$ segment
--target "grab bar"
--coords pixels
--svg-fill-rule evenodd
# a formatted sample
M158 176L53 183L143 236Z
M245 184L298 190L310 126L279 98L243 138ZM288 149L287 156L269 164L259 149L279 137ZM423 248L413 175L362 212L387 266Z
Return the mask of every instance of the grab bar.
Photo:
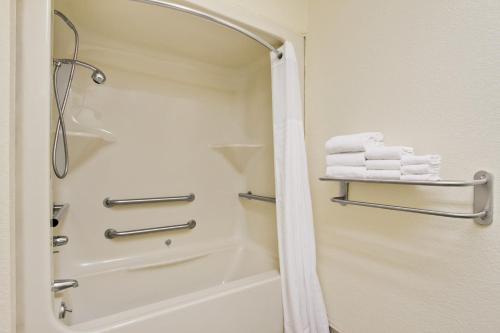
M251 200L255 200L269 202L275 203L276 201L275 197L256 195L254 194L250 191L249 191L245 193L239 193L238 196L242 198L245 198Z
M157 197L149 198L123 199L112 199L108 197L103 200L103 205L108 208L119 205L133 205L138 204L155 203L166 202L189 201L194 201L195 197L194 193L189 193L191 194L180 196Z
M191 219L188 223L184 224L175 225L160 227L156 227L140 229L123 231L117 231L114 229L107 229L104 234L106 239L112 239L117 237L130 236L161 232L188 229L192 229L196 227L196 221Z
M452 180L436 181L412 181L390 180L349 179L323 177L319 180L328 181L336 181L340 183L340 195L332 198L331 201L343 205L351 205L414 213L446 217L468 219L473 219L477 224L484 225L492 224L493 218L493 175L485 171L476 172L472 181L456 181ZM367 183L405 185L437 186L450 187L473 187L474 191L474 195L471 213L451 212L432 210L417 208L360 201L349 200L349 184L354 182Z

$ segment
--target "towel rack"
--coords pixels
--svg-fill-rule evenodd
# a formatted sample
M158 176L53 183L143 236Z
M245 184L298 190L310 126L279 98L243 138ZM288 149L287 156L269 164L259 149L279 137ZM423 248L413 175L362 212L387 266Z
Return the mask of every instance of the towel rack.
M156 227L140 229L124 231L117 231L114 229L107 229L104 234L106 239L111 239L119 237L128 236L147 234L160 232L169 231L188 229L192 229L196 227L196 220L191 220L187 223L183 224L166 226L160 227Z
M124 199L112 199L108 197L103 200L103 205L108 208L119 205L133 205L137 204L156 203L166 202L189 201L194 201L195 197L194 193L187 194L189 195L175 196L160 197L146 198Z
M276 199L274 197L258 195L253 194L251 191L249 191L245 193L239 193L238 196L242 198L245 198L251 200L255 200L269 202L275 203L276 201Z
M452 180L434 181L417 181L385 180L357 179L321 177L320 180L325 181L335 181L340 183L340 195L331 199L331 201L343 205L352 205L391 210L446 217L468 219L473 219L477 224L484 225L488 225L492 223L493 219L493 175L485 170L476 172L472 181L456 181ZM408 207L368 202L349 200L349 183L362 183L390 184L405 185L431 186L448 187L474 187L473 211L470 213L457 213Z

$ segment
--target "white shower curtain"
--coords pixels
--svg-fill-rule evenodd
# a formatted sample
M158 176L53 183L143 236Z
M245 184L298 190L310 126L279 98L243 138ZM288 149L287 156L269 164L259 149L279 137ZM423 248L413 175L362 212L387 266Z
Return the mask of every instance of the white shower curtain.
M280 264L284 318L285 333L328 333L328 321L323 298L316 270L316 253L311 200L308 176L302 115L303 105L301 99L298 66L294 49L292 43L286 42L279 50L284 54L281 60L275 54L271 52L274 143L277 217Z

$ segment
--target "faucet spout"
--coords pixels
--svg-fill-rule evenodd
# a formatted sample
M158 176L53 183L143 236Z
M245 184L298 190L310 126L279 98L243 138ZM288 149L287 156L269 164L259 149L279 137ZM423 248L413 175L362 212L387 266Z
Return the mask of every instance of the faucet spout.
M74 288L78 287L78 281L73 279L57 279L59 280L54 280L52 286L52 290L53 292L57 292L70 288Z

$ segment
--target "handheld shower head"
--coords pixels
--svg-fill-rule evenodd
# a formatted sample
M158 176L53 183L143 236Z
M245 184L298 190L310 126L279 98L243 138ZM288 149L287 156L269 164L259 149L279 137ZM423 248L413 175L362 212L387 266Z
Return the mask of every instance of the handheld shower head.
M105 82L106 81L106 77L104 73L103 72L99 70L95 70L92 74L92 76L91 76L93 80L96 84L101 84Z
M93 81L97 84L101 84L105 82L106 81L106 77L103 71L96 67L88 63L79 60L67 59L54 59L54 63L57 65L58 64L73 64L81 66L91 70L92 72L91 77Z

